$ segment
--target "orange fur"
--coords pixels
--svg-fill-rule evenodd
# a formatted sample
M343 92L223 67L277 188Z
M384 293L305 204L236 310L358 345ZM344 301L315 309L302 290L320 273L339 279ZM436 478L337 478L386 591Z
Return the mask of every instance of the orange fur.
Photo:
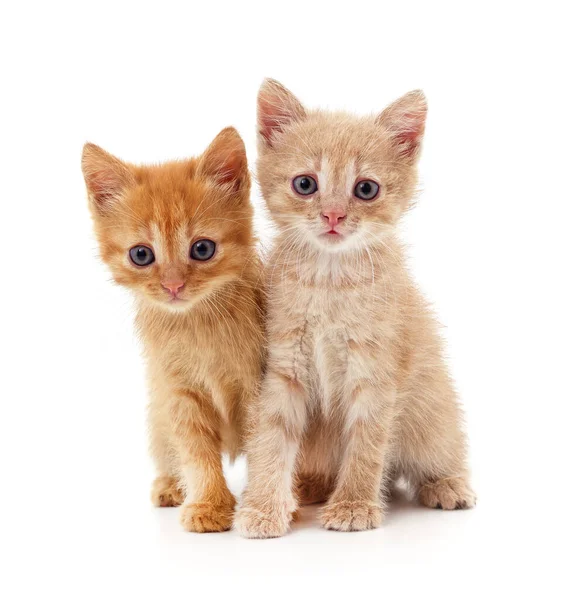
M261 274L252 231L252 208L249 200L250 182L243 142L234 128L224 129L201 157L154 166L135 166L122 162L91 143L84 146L82 165L101 255L110 268L115 281L132 289L137 301L137 325L145 347L148 364L150 391L149 419L152 453L158 472L152 491L152 500L157 507L182 504L181 521L186 529L199 532L224 530L230 528L235 501L226 484L221 467L221 451L228 451L233 458L241 450L245 415L261 375L263 336ZM200 238L216 242L216 253L207 262L190 258L191 246ZM129 249L142 244L152 250L156 260L148 266L136 266L129 258ZM180 290L176 298L166 289L173 281Z
M388 485L402 475L425 505L451 509L472 506L475 500L468 484L465 437L461 427L461 413L443 357L436 322L405 268L403 250L395 235L395 225L413 199L417 177L417 163L426 117L426 101L421 91L407 94L376 117L306 110L288 90L275 81L267 80L260 90L258 105L259 154L258 175L263 196L280 231L267 267L268 351L267 371L251 426L252 434L248 445L249 483L234 526L247 537L275 537L286 533L298 503L329 499L320 516L327 529L345 531L375 528L381 523ZM380 185L379 195L369 202L354 196L356 184L367 179ZM306 174L319 184L316 192L306 197L294 191L293 179ZM336 232L329 229L336 220Z

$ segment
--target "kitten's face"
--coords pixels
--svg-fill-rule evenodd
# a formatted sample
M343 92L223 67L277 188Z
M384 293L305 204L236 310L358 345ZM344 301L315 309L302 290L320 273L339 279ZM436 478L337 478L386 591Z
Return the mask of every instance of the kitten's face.
M249 180L243 143L235 130L227 129L220 134L202 157L188 161L167 163L159 166L137 167L125 164L93 145L86 145L83 155L83 167L102 257L109 266L116 281L132 289L138 296L168 310L179 311L185 310L238 276L253 247L251 222L252 212L249 200Z
M355 117L350 115L317 111L308 112L291 93L276 82L269 80L260 89L258 108L259 130L259 149L258 176L264 197L273 216L282 228L306 237L312 244L329 251L343 251L377 243L392 229L412 198L417 178L416 166L426 113L425 99L420 92L410 93L389 107L378 117Z

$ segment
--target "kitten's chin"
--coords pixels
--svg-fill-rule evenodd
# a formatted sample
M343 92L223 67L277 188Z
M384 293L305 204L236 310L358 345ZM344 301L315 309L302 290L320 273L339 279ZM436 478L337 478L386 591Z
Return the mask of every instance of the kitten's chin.
M350 235L350 233L343 233L332 230L333 231L324 232L317 237L325 243L332 245L338 244L342 243L346 241Z
M168 311L177 313L186 311L190 309L198 300L198 298L190 300L187 299L177 298L161 301L162 306Z
M394 231L394 227L384 225L380 229L368 227L365 223L349 231L334 233L325 232L317 234L313 234L310 236L314 241L318 248L331 253L339 253L351 251L359 252L362 250L380 246Z
M356 238L355 232L345 232L347 233L339 232L324 232L322 233L311 236L316 246L320 249L330 252L341 252L353 247L355 238Z
M154 307L172 313L182 313L191 309L198 301L200 297L196 297L188 299L184 298L158 298L148 295L143 295L139 298L144 302Z

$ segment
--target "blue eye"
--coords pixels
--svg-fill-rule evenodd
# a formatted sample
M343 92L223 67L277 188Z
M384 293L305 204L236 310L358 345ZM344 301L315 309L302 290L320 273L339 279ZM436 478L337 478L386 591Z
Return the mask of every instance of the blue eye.
M129 250L129 255L130 259L135 265L140 266L147 266L151 264L155 261L155 256L150 247L139 245L134 247Z
M305 196L310 195L316 192L318 188L317 183L313 177L306 175L301 175L293 179L292 185L294 189L299 195L303 195Z
M371 180L362 180L357 183L354 190L354 195L362 200L369 201L374 199L378 196L380 189L379 184Z
M210 259L214 256L216 249L216 244L211 240L203 239L199 240L192 245L190 253L190 257L195 260L202 261L206 261Z

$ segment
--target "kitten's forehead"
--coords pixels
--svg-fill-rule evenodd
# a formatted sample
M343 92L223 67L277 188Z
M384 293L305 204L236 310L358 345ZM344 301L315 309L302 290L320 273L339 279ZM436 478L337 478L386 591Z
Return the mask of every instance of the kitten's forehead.
M352 183L358 176L371 176L381 158L379 134L374 118L368 117L358 117L336 113L319 112L310 115L305 121L297 123L294 129L290 131L290 145L287 152L292 148L296 149L295 156L299 168L310 170L317 175L322 193L336 190Z
M319 168L314 171L317 176L320 193L324 195L331 194L335 194L344 191L349 195L351 187L358 175L358 169L357 160L353 157L349 157L338 160L334 157L324 154L319 162Z
M180 256L186 255L189 243L188 239L189 231L189 224L182 221L176 225L170 226L165 230L158 222L154 221L149 224L149 238L156 252L164 261L173 262Z
M333 156L342 155L350 156L360 154L369 144L373 144L380 135L375 118L367 116L361 117L339 113L317 111L309 115L305 120L295 123L292 127L291 131L295 130L298 146L317 152L330 152Z
M128 197L126 207L123 212L125 226L128 231L129 243L150 243L161 261L174 262L187 255L192 241L199 237L204 237L216 240L225 236L227 227L223 225L227 208L225 194L220 194L215 187L205 182L189 179L154 177L147 175L142 184Z

